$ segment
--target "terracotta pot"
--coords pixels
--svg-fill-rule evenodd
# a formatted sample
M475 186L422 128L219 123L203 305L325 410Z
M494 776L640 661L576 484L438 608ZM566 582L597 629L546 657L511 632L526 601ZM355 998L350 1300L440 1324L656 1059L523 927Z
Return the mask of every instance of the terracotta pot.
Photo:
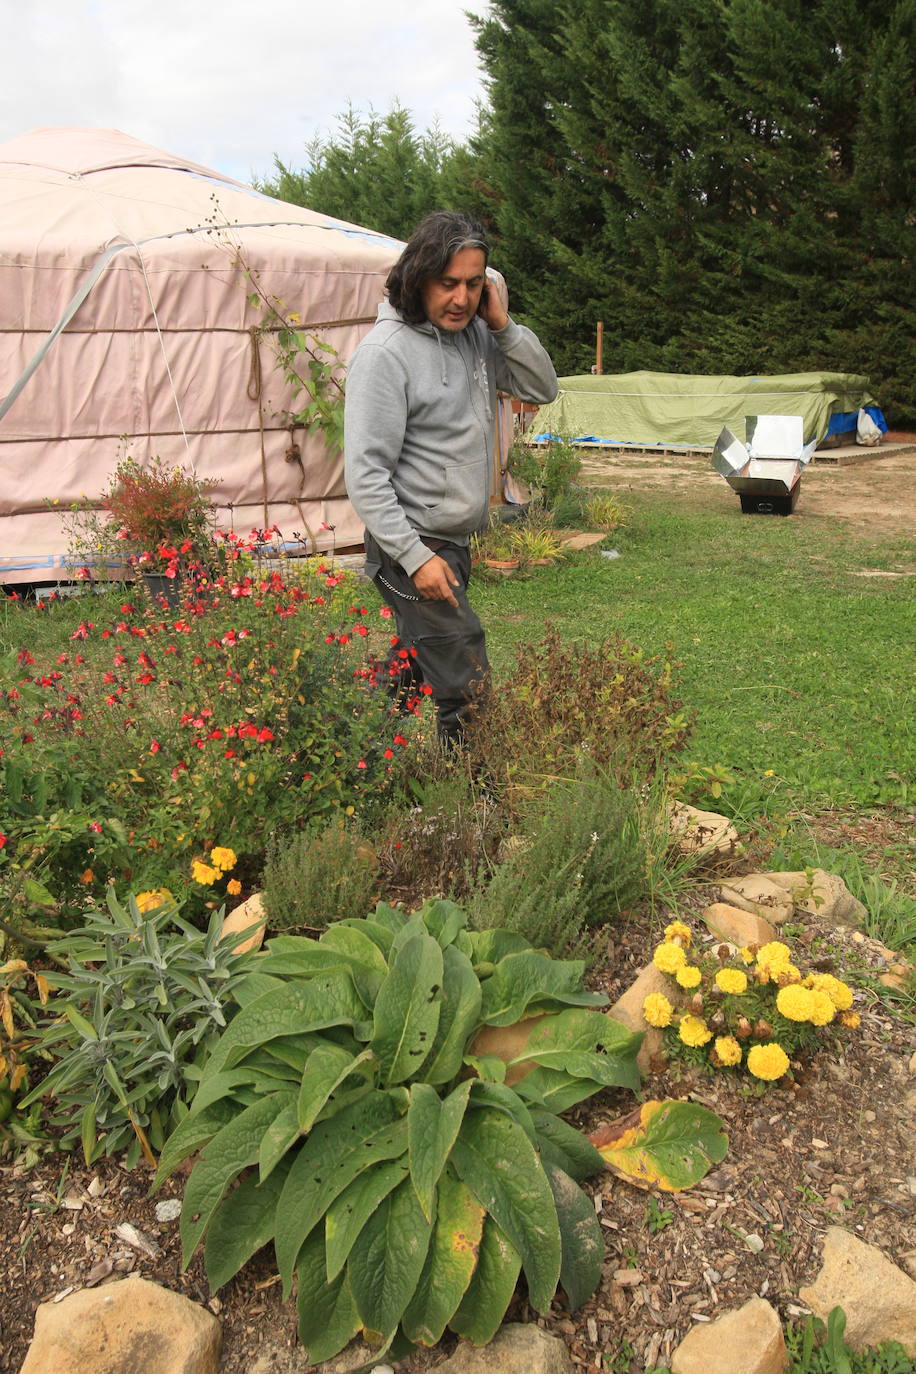
M519 559L499 559L487 557L485 561L487 567L498 571L507 573L518 569L519 565Z

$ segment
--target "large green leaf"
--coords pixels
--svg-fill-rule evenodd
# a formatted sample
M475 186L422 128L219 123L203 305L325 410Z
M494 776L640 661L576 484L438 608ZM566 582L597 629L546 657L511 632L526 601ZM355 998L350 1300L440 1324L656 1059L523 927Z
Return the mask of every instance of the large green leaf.
M543 1160L560 1168L577 1181L581 1181L601 1171L605 1162L598 1150L583 1134L553 1114L532 1106L530 1115L536 1131L538 1147Z
M264 1134L258 1155L259 1177L261 1182L265 1182L299 1137L300 1133L296 1096L294 1094L289 1103L274 1119Z
M476 1080L472 1084L471 1106L476 1109L489 1108L505 1113L520 1126L533 1146L537 1149L537 1139L533 1123L527 1105L519 1096L515 1090L500 1083Z
M306 979L347 967L349 962L340 952L325 944L323 938L320 942L309 937L280 935L273 937L267 944L258 964L259 972L265 972L287 980L291 978Z
M298 1099L298 1126L303 1133L308 1132L336 1089L355 1072L366 1067L372 1059L371 1051L365 1050L354 1056L350 1051L332 1044L323 1044L313 1050L306 1063L302 1078Z
M439 1341L468 1287L476 1267L485 1214L482 1206L448 1165L439 1180L436 1204L436 1220L430 1247L418 1285L402 1318L403 1331L413 1341L430 1347Z
M515 1089L521 1097L553 1113L560 1113L600 1091L603 1085L593 1080L576 1077L559 1070L538 1067L516 1083Z
M322 947L334 950L347 959L351 967L351 975L359 993L367 1008L372 1009L382 980L388 972L388 963L378 946L360 926L342 926L336 923L323 934L321 942Z
M393 943L394 935L392 930L371 918L361 918L357 920L347 918L336 922L334 928L354 928L358 929L375 944L387 961Z
M456 1170L519 1252L528 1282L530 1300L537 1311L546 1312L554 1295L559 1277L561 1253L560 1236L551 1190L537 1153L521 1126L507 1115L488 1109L467 1113L451 1156Z
M377 1092L364 1097L326 1121L317 1124L301 1147L288 1177L278 1210L275 1244L278 1267L284 1283L284 1295L288 1295L299 1250L306 1237L334 1200L363 1170L380 1161L397 1158L407 1150L407 1125L391 1095Z
M195 1153L238 1115L238 1108L226 1099L213 1104L198 1114L185 1116L169 1137L161 1153L158 1167L151 1191L155 1192L181 1162Z
M422 1074L423 1081L435 1084L449 1083L461 1070L466 1043L479 1023L482 992L480 983L469 958L452 944L443 950L443 984L440 1017L431 1057Z
M347 973L321 974L307 981L291 982L257 999L241 1010L221 1037L205 1067L204 1081L220 1070L233 1067L251 1050L277 1037L301 1034L340 1024L352 1025L366 1013Z
M443 952L433 938L424 933L410 937L394 954L390 971L381 988L375 1006L370 1047L378 1058L381 1082L389 1086L416 1076L432 1050L439 1019L443 976Z
M417 1286L430 1244L432 1227L423 1214L411 1182L406 1180L385 1198L366 1224L348 1262L347 1273L360 1318L367 1331L388 1335L393 1333Z
M209 1141L192 1171L185 1189L180 1224L183 1249L183 1263L187 1265L227 1188L243 1169L257 1160L264 1135L277 1116L295 1103L295 1095L288 1092L276 1092L259 1100L236 1116Z
M713 1164L721 1162L727 1151L728 1139L719 1116L706 1108L692 1102L670 1100L647 1102L624 1118L594 1133L592 1139L607 1166L623 1177L656 1186L664 1191L676 1191L692 1186L701 1179Z
M570 1309L574 1311L594 1293L601 1278L604 1255L604 1241L592 1202L573 1179L561 1169L548 1165L546 1171L556 1206L561 1238L562 1251L560 1281L569 1301Z
M327 1281L323 1227L317 1226L301 1248L297 1269L297 1303L299 1319L299 1337L306 1350L309 1364L320 1364L338 1354L359 1331L361 1324L346 1276L343 1272L332 1284Z
M467 916L461 908L449 900L437 899L426 903L420 913L429 932L443 948L451 944L464 929L467 923Z
M325 1228L328 1280L334 1279L347 1261L352 1247L369 1218L392 1189L409 1176L409 1164L406 1154L397 1159L373 1165L355 1178L331 1205L326 1213Z
M498 1330L513 1295L521 1266L521 1260L517 1251L492 1218L488 1216L485 1221L479 1249L478 1262L469 1286L456 1312L448 1323L454 1332L480 1346L488 1344Z
M274 1234L276 1206L292 1160L283 1159L262 1184L254 1170L245 1177L237 1188L230 1192L217 1209L208 1228L204 1253L205 1268L211 1289L215 1292L237 1273L242 1266L263 1246L271 1240Z
M442 1100L433 1087L425 1083L414 1083L410 1092L410 1105L407 1113L409 1156L411 1178L422 1210L428 1220L432 1218L436 1187L462 1122L471 1089L471 1081L467 1080Z
M468 932L474 951L472 957L475 964L482 962L496 964L508 955L532 950L531 943L521 934L500 928L492 928L487 930Z
M591 1079L609 1086L623 1086L638 1091L640 1078L636 1063L636 1056L642 1041L642 1034L632 1032L618 1021L601 1012L579 1008L571 1008L533 1021L524 1046L509 1062L510 1066L532 1063L565 1071L570 1075Z
M585 1006L604 1004L608 1000L601 995L584 992L581 985L585 966L583 961L559 961L533 950L526 950L506 956L498 963L492 975L484 981L481 1020L487 1025L510 1025L524 1017L529 1007L556 1003Z

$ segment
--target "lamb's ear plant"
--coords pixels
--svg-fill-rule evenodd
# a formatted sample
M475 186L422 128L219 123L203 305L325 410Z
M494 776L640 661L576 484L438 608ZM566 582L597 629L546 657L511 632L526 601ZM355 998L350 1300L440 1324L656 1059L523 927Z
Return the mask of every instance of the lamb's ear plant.
M332 1358L359 1332L384 1349L436 1344L447 1327L481 1345L494 1336L523 1269L532 1306L545 1313L560 1282L573 1308L594 1292L600 1277L604 1246L592 1204L577 1183L604 1166L598 1150L556 1114L607 1086L639 1087L635 1055L641 1038L596 1009L606 998L582 990L583 963L555 961L508 931L468 932L463 911L440 900L411 915L380 904L368 918L338 922L317 940L289 936L273 939L240 995L244 1004L211 1054L189 1113L164 1147L155 1187L185 1159L201 1150L186 1185L180 1226L186 1265L202 1241L208 1279L217 1290L261 1247L272 1240L285 1295L297 1280L300 1335L312 1364ZM514 1050L495 1052L493 1028L515 1027Z

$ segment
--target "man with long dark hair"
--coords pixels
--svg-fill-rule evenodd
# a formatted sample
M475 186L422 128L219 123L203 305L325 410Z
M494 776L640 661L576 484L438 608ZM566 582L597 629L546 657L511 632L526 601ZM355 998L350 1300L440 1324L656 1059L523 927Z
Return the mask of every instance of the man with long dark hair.
M387 280L388 300L380 305L376 325L358 348L349 367L346 396L346 480L349 497L365 524L366 570L395 614L399 635L416 679L429 682L435 697L440 735L451 744L461 739L462 721L470 705L485 691L489 671L483 629L467 598L470 565L469 538L486 523L497 416L497 390L540 404L552 400L558 389L553 364L533 333L509 319L495 285L487 282L488 245L482 227L463 213L439 211L427 217L414 232Z

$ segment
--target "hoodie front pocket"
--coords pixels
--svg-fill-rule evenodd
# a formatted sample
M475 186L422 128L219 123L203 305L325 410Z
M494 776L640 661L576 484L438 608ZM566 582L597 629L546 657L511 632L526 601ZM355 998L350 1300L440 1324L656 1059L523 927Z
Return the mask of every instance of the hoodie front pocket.
M439 501L427 507L432 529L466 534L474 531L480 527L486 514L488 498L487 459L483 457L462 463L445 464L443 494Z

